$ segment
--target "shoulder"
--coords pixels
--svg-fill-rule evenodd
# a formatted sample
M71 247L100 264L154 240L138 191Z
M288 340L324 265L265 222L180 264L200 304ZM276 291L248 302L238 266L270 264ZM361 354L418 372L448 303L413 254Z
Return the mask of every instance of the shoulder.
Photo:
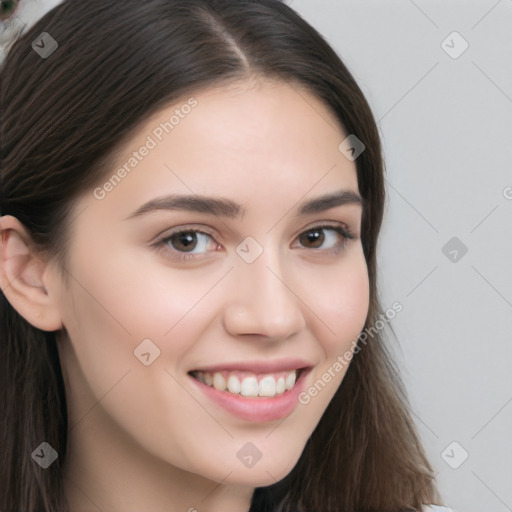
M454 510L443 506L435 505L427 505L423 507L421 512L455 512Z

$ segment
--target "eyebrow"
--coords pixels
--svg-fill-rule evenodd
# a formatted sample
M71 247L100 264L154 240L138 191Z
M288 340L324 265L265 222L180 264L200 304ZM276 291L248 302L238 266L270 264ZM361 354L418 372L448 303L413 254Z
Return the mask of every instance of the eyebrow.
M232 218L242 217L245 213L245 208L241 205L227 198L195 195L183 195L174 194L153 199L144 204L126 218L125 220L141 216L148 213L160 210L183 210L210 214L223 217ZM323 195L309 200L300 204L296 215L298 216L321 212L339 206L350 204L358 204L364 207L364 199L356 192L349 190L340 190L335 192Z

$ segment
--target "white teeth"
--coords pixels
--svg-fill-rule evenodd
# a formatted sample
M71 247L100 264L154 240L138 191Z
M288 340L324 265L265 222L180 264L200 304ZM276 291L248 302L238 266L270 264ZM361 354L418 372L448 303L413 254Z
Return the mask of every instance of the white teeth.
M212 374L208 373L201 372L205 381L203 382L209 386L213 386L213 378Z
M296 380L296 374L295 372L291 372L286 378L285 382L285 386L286 390L292 389L294 385Z
M241 384L239 378L234 375L230 375L228 379L227 386L229 391L236 394L240 393L241 389Z
M276 395L276 382L274 377L270 376L265 376L259 383L259 396L264 396L271 397Z
M218 390L223 392L226 388L226 381L222 374L216 371L213 375L213 387Z
M211 373L200 371L195 373L196 378L203 383L220 391L225 391L247 397L273 397L293 388L296 381L297 373L296 369L288 372L279 372L282 374L273 374L261 375L258 382L258 378L255 374L240 378L236 373L218 372Z
M259 389L257 377L253 377L247 377L242 380L241 385L240 394L243 396L255 397L258 396Z

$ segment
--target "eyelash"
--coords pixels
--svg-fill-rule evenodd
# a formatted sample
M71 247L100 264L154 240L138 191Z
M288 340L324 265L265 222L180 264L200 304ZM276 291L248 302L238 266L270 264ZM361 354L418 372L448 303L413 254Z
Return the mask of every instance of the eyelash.
M349 240L354 240L358 237L344 226L339 224L319 224L321 225L314 226L302 232L299 236L308 233L320 230L331 230L336 232L342 237L342 241L337 248L324 250L320 249L312 249L310 250L323 252L327 254L337 254L344 249ZM195 228L189 228L185 229L181 229L173 232L168 235L157 240L152 246L158 249L165 249L165 245L169 248L168 244L175 235L186 233L198 233L206 235L216 242L211 233ZM202 257L202 254L190 254L172 249L171 251L177 253L171 258L183 261L191 261Z

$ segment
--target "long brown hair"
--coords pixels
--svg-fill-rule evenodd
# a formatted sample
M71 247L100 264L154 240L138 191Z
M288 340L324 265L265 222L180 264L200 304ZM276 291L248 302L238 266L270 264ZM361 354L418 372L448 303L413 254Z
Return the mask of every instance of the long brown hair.
M382 311L377 298L376 247L382 220L385 196L384 172L379 135L373 115L358 85L338 56L317 31L280 0L123 0L68 0L51 11L14 44L1 70L1 133L0 215L13 215L27 228L36 246L65 266L72 201L82 192L92 188L107 173L115 151L144 119L187 94L255 75L279 79L304 88L325 102L348 134L355 134L367 148L356 160L359 191L365 200L361 237L370 279L370 308L364 329L373 327ZM251 511L312 512L400 512L417 509L438 499L432 471L414 427L401 381L378 332L354 357L340 387L308 441L296 466L284 479L271 486L255 489ZM67 434L66 396L54 333L38 330L22 318L1 293L0 298L0 432L2 459L0 466L0 511L5 512L63 512L69 509L63 490ZM31 460L31 452L45 440L60 454L58 460L45 471ZM44 31L59 43L57 50L45 60L30 45Z

